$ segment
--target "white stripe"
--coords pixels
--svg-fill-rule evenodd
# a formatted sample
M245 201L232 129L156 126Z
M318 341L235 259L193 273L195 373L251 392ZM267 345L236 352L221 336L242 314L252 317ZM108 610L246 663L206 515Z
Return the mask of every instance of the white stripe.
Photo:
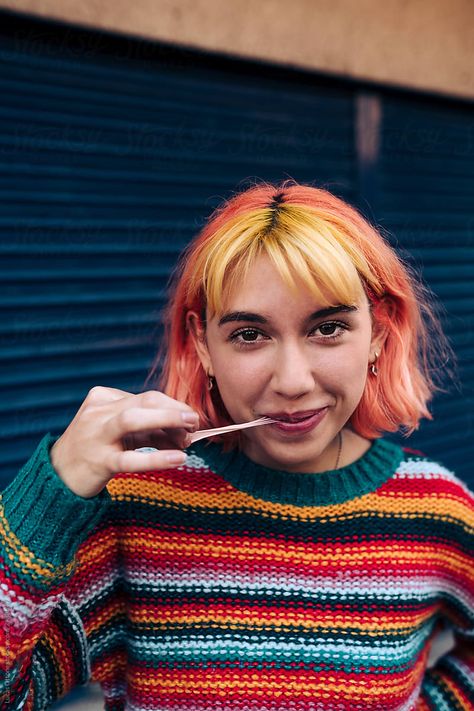
M452 711L452 709L445 698L440 694L439 690L435 687L428 686L426 691L430 700L436 702L436 711Z
M411 694L408 700L398 708L394 709L394 711L413 711L416 707L416 703L419 699L420 691L421 684L418 684Z
M468 668L464 662L456 656L451 655L449 659L449 663L453 665L461 676L466 687L472 689L474 692L474 681L473 674L472 670Z
M408 459L407 461L403 461L399 464L395 476L398 478L406 478L415 477L421 475L425 478L436 478L445 477L449 479L456 478L454 473L438 462L426 459L418 460Z
M179 470L184 470L188 468L199 470L200 469L206 469L210 470L209 466L203 459L199 457L195 454L189 454L186 458L184 465L176 468Z
M346 638L342 640L330 637L299 637L297 641L287 641L281 636L275 635L274 639L269 639L267 635L225 633L218 639L211 635L203 635L193 634L180 639L172 635L159 636L157 641L131 631L127 639L129 646L135 649L137 655L149 657L154 656L171 660L175 656L192 660L198 655L203 658L221 654L222 658L269 659L283 662L285 660L309 658L314 662L337 661L341 663L353 663L385 665L389 667L415 659L432 633L434 622L415 633L404 643L397 641L390 645L385 642L370 646L358 640ZM241 641L241 637L248 637L254 641Z
M356 595L367 600L396 601L413 598L420 601L443 594L449 594L463 602L467 609L474 607L474 594L448 580L436 577L406 577L385 575L384 580L368 577L353 579L350 574L339 574L330 579L319 576L300 577L295 574L257 575L254 580L250 579L250 574L243 573L240 578L231 578L224 573L204 574L199 575L195 572L178 574L174 573L173 577L165 576L164 572L128 568L125 572L126 580L137 587L142 586L156 593L161 591L176 590L191 593L225 591L229 594L286 597L296 593L299 597L312 599L316 596L337 600L349 600Z
M21 596L16 598L12 595L7 595L0 589L0 609L2 610L6 620L12 621L10 625L16 629L22 630L25 629L33 618L39 622L47 620L50 616L52 611L57 605L62 595L51 595L46 601L39 604L35 604L31 601Z
M465 482L458 478L456 474L439 463L428 460L416 461L410 460L401 462L394 476L394 479L444 480L456 485L466 494L472 498L474 495Z
M100 580L93 581L89 587L81 588L76 588L74 596L70 596L69 599L74 603L76 607L81 607L87 604L93 603L97 600L102 599L111 594L110 591L116 581L121 579L122 576L120 570L116 570L111 574L100 578Z
M102 654L109 649L109 645L116 642L116 640L122 638L124 641L127 636L127 633L125 627L125 622L118 627L106 632L102 630L100 635L96 639L95 643L89 643L90 656L93 658L96 653Z

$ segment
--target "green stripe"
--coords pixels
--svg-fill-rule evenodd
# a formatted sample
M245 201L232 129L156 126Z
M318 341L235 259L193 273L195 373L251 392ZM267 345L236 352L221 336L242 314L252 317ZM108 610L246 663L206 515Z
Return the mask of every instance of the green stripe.
M313 505L321 506L341 503L374 491L391 477L404 459L404 452L400 445L383 438L374 440L369 450L353 463L342 468L316 473L299 473L283 471L262 466L252 461L242 452L235 449L230 452L223 452L220 445L210 442L198 442L187 450L188 455L194 454L205 461L208 467L238 489L255 497L276 503L304 506Z

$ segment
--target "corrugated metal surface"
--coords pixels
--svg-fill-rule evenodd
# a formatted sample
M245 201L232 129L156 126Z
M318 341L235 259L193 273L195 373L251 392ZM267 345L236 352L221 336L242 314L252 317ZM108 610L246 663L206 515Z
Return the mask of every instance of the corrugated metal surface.
M450 393L437 395L432 406L434 422L423 420L419 431L408 440L408 445L437 455L440 461L474 484L474 315L474 107L454 102L431 101L427 98L406 97L386 95L383 99L383 112L379 159L377 166L378 198L375 211L378 221L392 235L392 242L421 274L442 305L441 314L444 328L451 341L458 359L459 381L457 388L452 384Z
M210 62L196 53L174 53L155 46L1 14L0 31L0 265L1 287L0 352L0 427L1 487L13 477L45 432L62 433L89 390L95 383L139 393L160 338L160 314L167 278L179 253L216 205L246 178L282 179L289 176L327 186L350 200L356 200L353 89L312 80L306 75L235 62Z
M161 335L160 316L168 276L180 252L221 199L252 177L274 180L290 177L328 187L355 204L390 232L393 244L418 267L447 310L443 322L459 357L462 388L435 398L433 423L425 422L408 441L396 436L392 438L424 450L473 483L473 315L474 141L472 105L373 88L368 91L353 83L318 78L306 73L205 55L0 13L0 273L1 277L0 362L0 453L2 464L0 487L11 479L45 432L62 433L92 385L99 384L140 392Z

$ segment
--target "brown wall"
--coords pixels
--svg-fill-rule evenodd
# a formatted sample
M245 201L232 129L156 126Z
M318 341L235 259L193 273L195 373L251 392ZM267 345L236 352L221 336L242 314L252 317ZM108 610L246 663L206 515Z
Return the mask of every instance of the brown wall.
M474 98L474 0L80 0L0 0L0 6L79 24L226 53L235 56L264 59L276 63L314 69L341 76L373 80L392 85L416 88L462 97Z

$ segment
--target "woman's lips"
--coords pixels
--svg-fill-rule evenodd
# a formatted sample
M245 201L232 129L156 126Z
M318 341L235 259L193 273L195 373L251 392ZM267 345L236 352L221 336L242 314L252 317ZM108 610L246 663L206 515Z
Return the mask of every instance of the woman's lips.
M324 417L328 408L326 407L307 415L296 413L292 416L286 415L268 415L279 421L267 426L277 430L280 432L291 434L303 434L308 432L315 428L321 421Z

